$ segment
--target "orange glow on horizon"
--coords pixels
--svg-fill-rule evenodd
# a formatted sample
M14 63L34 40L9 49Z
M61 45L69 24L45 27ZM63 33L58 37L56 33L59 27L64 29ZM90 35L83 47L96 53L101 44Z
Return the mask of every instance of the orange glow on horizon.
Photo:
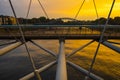
M67 17L74 18L77 12L83 1L84 0L41 0L41 2L45 9L48 14L49 17L52 18ZM95 9L94 7L93 0L86 0L77 18L77 19L84 20L92 20L97 18L96 15ZM96 5L99 17L104 17L106 18L108 14L113 0L95 0ZM45 15L40 6L37 0L33 0L32 3L31 9L30 12L29 18L44 16L45 16ZM119 9L120 4L120 0L116 0L111 16L113 19L116 16L120 16L120 7ZM26 6L28 6L29 1L25 1L24 3L28 5ZM25 10L27 10L26 8Z

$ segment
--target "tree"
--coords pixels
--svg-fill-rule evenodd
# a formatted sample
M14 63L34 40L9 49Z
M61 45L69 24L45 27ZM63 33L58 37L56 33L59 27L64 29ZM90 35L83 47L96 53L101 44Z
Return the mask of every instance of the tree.
M43 16L39 18L39 20L42 24L47 22L47 21L46 17Z
M114 19L110 18L108 22L108 24L113 25L114 25Z
M98 19L98 24L105 24L106 22L106 18L101 17L103 18Z
M120 25L120 17L115 17L114 20L114 24L119 25Z
M37 18L32 18L31 21L32 24L37 24L37 20L38 22Z

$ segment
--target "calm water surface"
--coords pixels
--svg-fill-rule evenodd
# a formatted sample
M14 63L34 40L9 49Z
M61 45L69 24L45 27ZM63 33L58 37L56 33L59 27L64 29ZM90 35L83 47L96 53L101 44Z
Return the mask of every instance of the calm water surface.
M17 80L27 74L33 71L31 64L25 49L24 45L23 45L19 47L3 56L0 56L0 80ZM55 60L55 58L54 58L50 55L37 47L32 44L33 43L28 42L27 44L29 48L30 52L30 53L32 56L35 62L37 68L39 68ZM58 45L59 45L58 43L60 42L53 40L54 41L49 40L51 41L34 41L41 45L47 48L52 50L53 51L57 54L58 52L58 47L59 49ZM55 65L49 69L48 70L41 73L41 76L43 80L53 80L55 79L56 69L56 65ZM79 77L78 73L80 72L78 72L71 67L67 66L68 71L71 70L73 72L77 73L77 74L73 76L73 73L68 73L68 76L72 76L67 78L69 78L69 80L74 80L74 77L79 78L75 80L79 80L80 75ZM69 42L68 44L70 44Z

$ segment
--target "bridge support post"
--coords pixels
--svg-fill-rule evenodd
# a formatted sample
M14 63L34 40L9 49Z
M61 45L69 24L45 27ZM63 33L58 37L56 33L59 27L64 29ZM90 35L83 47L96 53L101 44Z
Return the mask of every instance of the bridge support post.
M54 80L67 80L67 75L66 62L64 50L64 43L65 43L64 39L61 39L60 42L59 52L58 57L57 66L56 79Z

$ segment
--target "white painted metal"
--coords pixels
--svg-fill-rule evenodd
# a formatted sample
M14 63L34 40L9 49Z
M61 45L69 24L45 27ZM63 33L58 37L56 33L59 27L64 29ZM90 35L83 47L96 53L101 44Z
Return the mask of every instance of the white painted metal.
M15 43L1 49L0 50L0 56L4 55L5 54L18 47L23 44L21 43L23 42L17 42Z
M34 71L35 76L37 80L42 80L40 75L37 69Z
M39 73L47 69L56 63L56 61L54 61L50 63L37 70L38 74ZM20 80L28 80L33 77L34 77L34 72L31 73L19 79Z
M64 50L64 42L65 44L64 40L60 40L59 54L58 57L57 67L56 78L55 80L67 80L67 76L66 63L65 55Z

